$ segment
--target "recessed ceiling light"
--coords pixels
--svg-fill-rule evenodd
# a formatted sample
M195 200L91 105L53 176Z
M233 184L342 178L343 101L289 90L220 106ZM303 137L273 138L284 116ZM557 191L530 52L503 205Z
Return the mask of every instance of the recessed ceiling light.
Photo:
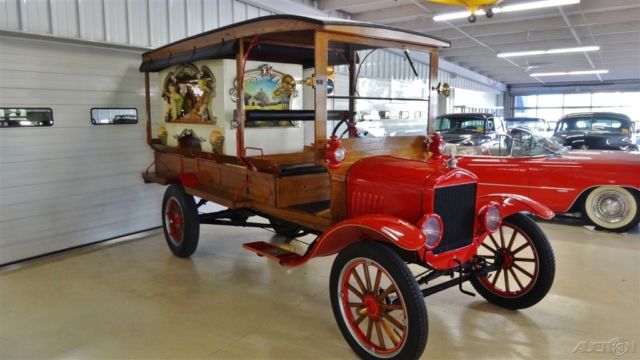
M496 55L503 58L510 57L529 56L551 54L569 53L578 52L584 52L597 51L601 48L598 46L586 46L582 47L562 48L555 49L541 50L537 50L517 52L512 52L500 53Z
M558 6L571 5L580 3L580 0L545 0L543 1L539 1L523 3L511 5L507 5L493 8L492 10L494 14L512 12ZM442 21L466 18L470 16L472 12L466 11L459 12L455 12L437 15L433 17L433 21ZM484 15L485 11L479 8L475 13L475 15Z
M609 70L584 70L580 71L558 72L536 73L531 73L530 76L534 77L555 76L577 75L601 74L604 74L609 72Z

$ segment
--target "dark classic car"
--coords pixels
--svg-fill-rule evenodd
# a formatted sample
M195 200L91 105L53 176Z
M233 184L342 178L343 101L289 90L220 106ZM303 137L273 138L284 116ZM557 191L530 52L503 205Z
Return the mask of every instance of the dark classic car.
M501 118L488 113L460 113L458 114L447 114L437 117L435 126L436 131L440 132L445 142L463 146L471 146L489 143L494 143L498 141L500 135L506 135L506 128Z
M504 192L523 195L538 201L557 213L581 212L586 219L599 228L617 232L625 232L637 226L640 222L640 152L626 152L602 150L580 150L572 151L550 138L540 136L525 127L510 131L518 137L508 137L506 141L498 142L499 146L450 147L449 151L455 151L458 157L458 166L471 171L479 177L479 194L484 194Z
M634 123L624 114L605 112L590 112L588 113L578 113L566 115L559 120L554 131L554 139L565 146L569 146L573 149L630 150L636 150L638 149Z

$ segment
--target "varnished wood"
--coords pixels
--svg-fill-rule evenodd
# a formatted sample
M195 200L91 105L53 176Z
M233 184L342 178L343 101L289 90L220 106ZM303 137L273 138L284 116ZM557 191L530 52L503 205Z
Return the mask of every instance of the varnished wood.
M327 89L326 85L327 81L328 51L328 35L322 32L316 32L315 39L315 69L316 81L314 97L316 121L314 123L314 143L317 151L316 152L315 160L316 164L322 164L323 160L319 151L321 145L321 141L325 140L327 135L326 121L327 103Z
M277 179L277 202L276 204L279 208L302 204L329 200L330 196L330 179L328 173L321 173L317 174L310 174L285 177Z
M237 88L236 111L234 115L237 121L236 136L236 153L238 158L242 160L245 156L244 139L245 112L244 111L244 81L238 81ZM238 47L236 59L236 73L238 74L237 79L244 79L244 68L245 64L244 59L244 41L240 40L238 44Z
M439 51L436 49L430 53L430 60L429 83L429 96L430 100L428 104L428 122L427 129L429 135L435 132L435 120L437 115L438 99L438 95L436 87L438 83L438 73Z

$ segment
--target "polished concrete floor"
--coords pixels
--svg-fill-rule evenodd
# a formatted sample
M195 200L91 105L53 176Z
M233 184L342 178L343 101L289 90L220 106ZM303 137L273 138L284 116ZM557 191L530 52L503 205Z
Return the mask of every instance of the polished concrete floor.
M342 338L333 317L328 295L328 279L332 257L317 259L300 268L287 269L243 249L240 243L270 239L272 233L265 230L203 226L199 249L191 259L179 259L170 254L160 233L141 238L69 253L0 271L0 359L354 359L355 355ZM550 294L537 306L521 311L507 311L488 304L481 298L464 295L454 288L427 298L430 332L424 359L640 359L640 236L638 230L622 235L594 231L569 218L540 224L554 245L557 263L556 280Z

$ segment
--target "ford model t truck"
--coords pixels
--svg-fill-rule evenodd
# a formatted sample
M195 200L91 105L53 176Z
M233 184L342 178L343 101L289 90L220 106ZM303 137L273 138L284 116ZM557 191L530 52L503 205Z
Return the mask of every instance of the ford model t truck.
M548 208L525 197L500 194L478 197L476 176L455 166L455 160L442 156L442 139L431 131L436 109L439 48L448 47L449 43L416 32L359 22L278 15L249 20L200 34L145 53L140 69L145 75L147 102L147 140L154 153L154 162L143 175L146 182L167 185L161 212L166 242L175 256L190 257L198 245L200 224L266 227L291 239L304 234L316 235L306 250L265 242L243 243L244 248L287 267L301 266L316 257L336 255L330 274L330 300L337 323L348 344L363 359L412 359L420 357L427 343L427 313L423 297L457 285L466 294L474 294L461 286L468 281L487 301L509 309L522 309L536 304L548 293L555 275L554 255L545 234L525 213L549 219L554 215ZM423 122L423 135L388 137L360 137L355 125L359 120L373 122L383 112L387 123L395 118L398 125ZM211 213L199 213L198 208L210 200L227 209ZM158 84L150 84L150 73L158 72ZM269 221L252 221L257 214Z

